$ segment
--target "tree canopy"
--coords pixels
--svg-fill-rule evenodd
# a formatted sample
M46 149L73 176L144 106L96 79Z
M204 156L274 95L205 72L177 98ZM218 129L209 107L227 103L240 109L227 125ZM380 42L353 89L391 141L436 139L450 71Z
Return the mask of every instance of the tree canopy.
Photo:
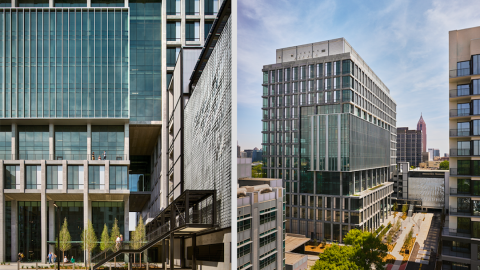
M255 178L262 178L263 176L262 172L262 168L263 164L262 163L254 166L252 166L252 177Z
M91 254L90 253L97 245L97 237L96 237L92 222L89 219L88 222L87 226L83 231L81 236L82 244L82 249L87 251L87 254ZM87 261L88 263L88 258Z
M371 269L371 266L374 265L376 269L383 269L387 263L382 260L387 254L388 249L386 245L382 243L380 239L371 233L369 232L363 232L357 229L353 229L346 235L344 239L344 243L353 247L353 260L357 266L361 269Z
M439 165L439 169L442 170L449 170L449 161L447 160L442 161Z
M341 247L334 243L333 245L325 249L323 253L319 254L319 260L317 260L315 264L311 269L314 270L357 270L360 268L351 260L354 256L354 248L351 246L343 246Z
M118 226L118 221L115 217L113 228L112 226L110 237L110 242L112 243L110 247L112 251L117 251L116 242L117 237L121 236L120 235L120 230Z
M100 248L102 251L110 249L112 243L110 240L109 234L108 232L108 228L106 224L104 224L104 228L101 235L100 244Z
M68 228L67 218L65 218L61 229L59 234L60 240L60 248L59 248L63 253L71 249L71 238Z

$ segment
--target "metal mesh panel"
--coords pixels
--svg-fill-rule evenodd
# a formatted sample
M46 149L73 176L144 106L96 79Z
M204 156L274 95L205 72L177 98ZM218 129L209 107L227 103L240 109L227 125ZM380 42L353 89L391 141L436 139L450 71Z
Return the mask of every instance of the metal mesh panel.
M229 18L220 38L215 47L187 105L185 111L185 189L215 189L217 193L217 208L218 222L221 228L230 227L231 209L231 166L232 160L231 153L232 149L231 132L232 123L231 118L232 103L231 92L231 19Z

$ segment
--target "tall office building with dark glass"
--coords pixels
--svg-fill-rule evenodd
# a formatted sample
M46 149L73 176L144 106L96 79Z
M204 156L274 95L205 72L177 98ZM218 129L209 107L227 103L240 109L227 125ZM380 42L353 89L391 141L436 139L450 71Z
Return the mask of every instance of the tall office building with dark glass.
M16 261L17 253L22 252L28 261L46 261L48 252L53 251L57 228L53 225L67 217L74 244L68 255L83 262L84 254L79 245L81 230L92 220L98 239L105 223L110 229L116 218L125 241L129 242L129 224L137 222L129 219L129 212L153 212L168 206L168 175L160 170L168 167L168 134L168 127L164 124L168 117L167 87L181 46L202 47L223 0L15 0L0 2L0 254L0 261Z
M450 155L449 161L450 169L449 189L445 187L445 196L448 196L448 214L445 219L445 224L442 234L442 246L441 251L442 269L480 269L480 218L480 136L480 86L480 26L471 28L449 31L449 133Z
M393 191L393 183L389 182L396 159L396 103L390 95L389 90L344 38L280 49L276 50L276 63L263 66L263 144L264 177L283 178L287 193L286 200L286 232L301 234L314 239L341 242L345 234L352 228L357 228L370 230L376 228L390 211L391 195Z

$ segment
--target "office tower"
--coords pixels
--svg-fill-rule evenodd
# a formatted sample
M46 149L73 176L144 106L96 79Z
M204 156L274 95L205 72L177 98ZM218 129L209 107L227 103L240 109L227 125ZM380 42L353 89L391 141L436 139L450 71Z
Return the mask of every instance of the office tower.
M125 241L129 241L129 224L137 221L129 219L129 212L143 213L146 221L151 218L145 214L169 207L168 164L168 103L167 88L180 48L184 46L203 46L223 1L174 0L164 1L149 0L115 1L89 0L81 1L26 1L20 0L1 4L0 15L1 30L0 41L2 62L0 96L0 136L4 142L1 148L0 182L3 186L0 201L5 210L0 211L1 229L0 244L0 261L15 261L18 252L23 252L29 260L45 262L48 252L53 250L57 231L54 225L57 218L68 218L72 241L79 241L81 232L90 219L99 239L104 224L111 228L116 217ZM79 261L84 261L84 254L77 242L69 253ZM60 214L56 217L56 205Z
M417 124L417 131L422 131L422 152L426 152L427 146L427 139L426 124L423 118L423 116L422 114Z
M390 210L390 198L393 191L393 183L388 182L391 178L396 159L396 104L390 95L389 90L344 38L280 49L276 50L276 63L263 66L263 121L262 141L264 165L263 172L266 177L283 179L287 194L286 198L287 232L304 235L310 238L341 242L345 234L352 228L375 229Z
M433 148L429 148L428 151L430 154L430 159L431 161L435 160L436 157L440 157L440 150L438 149Z
M253 270L266 269L283 269L285 263L285 238L284 215L284 190L281 179L274 179L243 177L238 179L237 198L237 269L241 270L249 268Z
M423 138L421 130L410 130L406 127L398 127L397 130L397 150L396 152L397 156L396 163L403 162L409 162L411 166L418 167L422 159L422 146Z
M255 162L262 161L262 149L258 149L256 146L253 150L252 157L252 162Z
M476 181L480 175L479 169L480 163L478 156L478 142L480 120L476 118L479 109L480 87L480 81L477 76L480 72L480 27L449 31L449 115L450 173L449 206L444 229L442 233L442 261L445 269L477 269L480 265L480 261L477 255L478 249L477 243L474 239L480 237L480 223L477 218L480 212L480 204L478 200L480 182Z

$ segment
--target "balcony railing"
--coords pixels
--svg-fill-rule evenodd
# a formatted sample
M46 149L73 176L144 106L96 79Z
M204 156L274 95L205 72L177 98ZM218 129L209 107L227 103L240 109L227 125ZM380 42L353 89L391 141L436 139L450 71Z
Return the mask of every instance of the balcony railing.
M468 89L453 89L449 90L450 95L450 98L466 96L472 95L470 93L470 89L466 88Z
M466 168L450 168L450 175L461 175L465 176L474 175L478 175L478 173L476 172L472 173L470 167Z
M450 188L450 194L453 195L470 195L470 191L466 191L458 190L458 188Z
M462 216L473 216L473 215L470 211L468 212L462 212L465 210L461 209L455 208L450 208L450 211L449 211L451 215Z
M60 155L38 154L6 154L0 155L0 160L128 160L128 155L114 154L108 154L104 157L103 153L100 155L76 154Z
M444 235L449 236L453 236L462 237L471 238L471 233L469 232L458 232L457 229L453 229L446 227L444 227L442 233Z
M450 112L450 117L457 117L468 116L473 115L469 107L465 109L451 109Z
M453 148L455 149L450 149L450 156L472 156L473 154L473 153L472 149L466 148L461 149Z
M442 249L442 255L457 257L464 258L471 258L471 252L466 253L468 252L467 251L463 252L459 251L453 251L447 246L443 246Z
M467 136L471 136L471 132L470 129L450 129L450 137L458 137Z
M461 69L454 69L449 71L449 76L450 78L454 78L458 77L467 76L471 75L470 68L465 68Z

